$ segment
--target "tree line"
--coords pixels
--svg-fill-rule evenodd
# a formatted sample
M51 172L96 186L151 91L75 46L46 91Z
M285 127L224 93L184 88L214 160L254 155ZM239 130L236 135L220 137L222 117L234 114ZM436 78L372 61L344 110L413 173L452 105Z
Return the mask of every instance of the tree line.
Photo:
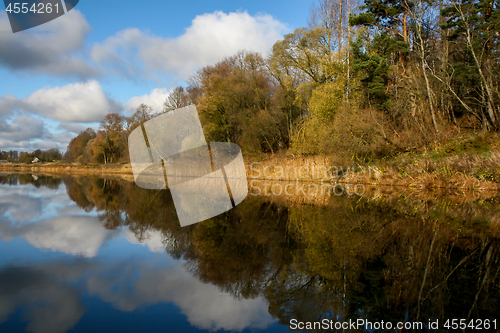
M500 65L499 61L500 13L499 0L365 0L363 4L353 0L319 0L311 10L307 27L299 28L275 43L267 58L255 52L242 51L215 64L202 68L189 79L186 87L178 87L167 97L162 113L194 103L197 107L207 140L236 142L249 154L274 153L287 150L302 154L335 154L352 160L365 161L419 148L431 143L450 138L466 131L498 131L500 127ZM105 163L128 161L127 137L131 130L155 116L147 105L142 104L130 118L109 113L101 123L98 132L88 128L70 142L65 157L72 161Z
M0 160L12 162L30 163L37 158L41 162L51 162L63 159L63 155L60 150L56 148L51 148L53 149L45 150L37 149L31 153L25 152L20 152L15 150L5 151L0 151Z

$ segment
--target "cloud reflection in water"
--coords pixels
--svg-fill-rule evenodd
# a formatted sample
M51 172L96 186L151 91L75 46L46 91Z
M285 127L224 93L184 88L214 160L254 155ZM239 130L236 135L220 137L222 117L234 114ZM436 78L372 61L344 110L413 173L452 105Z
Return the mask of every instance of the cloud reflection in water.
M160 232L148 231L148 237L139 242L132 231L126 228L111 230L105 229L93 211L79 215L59 215L41 218L50 215L46 211L75 214L74 203L68 198L62 199L55 189L40 188L44 193L43 198L32 195L39 189L31 188L29 192L19 186L9 187L2 185L0 191L0 241L9 242L16 238L24 241L44 253L52 251L64 254L62 258L39 262L32 258L23 257L22 265L11 260L0 269L0 324L6 322L17 309L22 308L24 318L28 323L25 330L38 333L67 331L79 323L87 310L81 298L86 294L96 297L119 311L130 312L160 303L174 303L187 318L190 324L200 329L216 330L220 329L240 331L247 328L265 328L275 321L267 312L267 302L262 298L238 300L212 285L203 283L186 271L183 260L172 260L164 250L163 236ZM122 255L108 255L121 252L126 253ZM144 252L144 245L149 251Z

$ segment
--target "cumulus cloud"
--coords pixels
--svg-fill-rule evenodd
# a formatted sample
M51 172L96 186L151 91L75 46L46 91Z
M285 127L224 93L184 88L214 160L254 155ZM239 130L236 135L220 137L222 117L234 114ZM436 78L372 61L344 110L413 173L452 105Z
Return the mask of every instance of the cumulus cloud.
M61 87L45 87L34 92L29 96L20 100L11 95L7 95L0 99L0 114L11 114L16 110L31 113L35 113L46 118L62 121L75 122L97 122L102 120L106 114L121 111L121 105L117 102L109 98L103 91L99 82L95 80L92 80L82 83L69 84Z
M65 76L91 77L96 75L97 71L90 66L80 54L84 47L87 36L91 29L84 16L77 10L73 10L66 14L41 26L19 33L0 33L0 64L11 70L32 73ZM0 11L0 31L11 31L6 11Z
M61 216L39 221L35 224L13 225L3 222L0 223L0 239L7 241L17 237L24 239L30 244L39 249L47 249L75 255L80 255L88 258L95 257L101 247L109 238L113 238L117 233L104 229L96 217L84 216Z
M41 119L32 116L19 115L13 118L0 118L0 147L5 150L14 149L41 149L62 148L66 146L70 139L71 138L65 138L61 141L60 135L54 135L48 130L45 122Z
M153 108L153 113L159 112L163 110L163 104L170 92L165 88L154 88L150 94L146 94L139 96L132 97L124 106L125 110L130 114L132 114L136 111L138 106L142 104L145 104Z
M0 192L0 216L4 220L9 220L12 218L16 223L20 223L34 220L42 214L43 201L42 198L32 197L18 193L16 190L3 188ZM25 208L29 206L29 210Z
M108 270L91 276L87 281L88 291L92 294L96 294L104 301L123 311L133 311L142 306L164 302L174 302L186 316L191 325L202 329L240 331L249 328L264 329L274 321L267 311L268 305L265 299L261 298L238 300L228 293L220 291L218 287L203 283L186 271L182 262L176 262L172 265L158 267L158 263L154 262L135 262L124 267L118 264L113 267L108 266ZM139 272L134 276L127 272Z
M91 52L91 57L95 62L109 67L125 76L134 77L156 77L157 72L173 75L183 80L194 73L198 68L215 63L225 57L230 56L242 49L264 53L270 50L272 46L283 34L288 29L281 22L266 14L259 14L252 16L245 12L232 13L228 14L218 11L197 16L184 34L176 38L166 38L146 33L135 28L126 29L107 39L103 42L94 46Z
M9 266L0 268L0 292L3 296L0 300L0 323L4 322L17 310L24 311L28 330L34 332L62 332L76 325L85 312L79 292L95 296L119 310L129 312L154 304L163 303L172 303L179 307L191 325L202 329L214 331L222 329L234 331L241 331L245 329L264 329L275 321L267 311L268 304L264 298L246 299L238 300L226 292L221 292L217 286L203 283L188 273L183 266L183 262L172 262L155 257L149 261L134 257L112 263L104 263L97 260L78 260L71 262L60 260L38 264L30 263L21 267Z
M43 138L31 141L22 146L18 146L21 148L25 148L28 151L32 151L38 149L45 150L55 148L65 150L67 146L71 139L75 137L75 134L68 132L63 132L61 133L53 133L50 139L46 138ZM19 147L14 144L4 145L10 147ZM0 139L0 147L2 141Z
M3 140L20 142L21 141L28 141L32 139L43 138L50 138L50 135L45 128L45 124L42 120L27 116L18 116L8 123L6 119L0 119L0 136Z
M44 120L28 116L20 116L11 121L8 121L4 119L0 119L0 146L3 150L18 149L29 151L29 152L38 149L46 150L54 148L65 150L68 144L81 130L85 130L88 126L84 126L72 123L60 123L57 127L61 132L52 132L47 128L47 124Z
M110 98L103 90L99 82L94 80L61 86L41 88L25 98L19 99L13 95L6 95L0 98L0 148L5 149L49 149L54 148L65 149L70 140L77 134L88 127L95 127L95 123L101 122L107 113L119 113L123 110L121 103Z
M17 108L28 109L30 108L28 104L24 103L16 98L17 97L11 94L8 94L1 98L0 99L0 116L6 116L11 115L13 114L13 110Z

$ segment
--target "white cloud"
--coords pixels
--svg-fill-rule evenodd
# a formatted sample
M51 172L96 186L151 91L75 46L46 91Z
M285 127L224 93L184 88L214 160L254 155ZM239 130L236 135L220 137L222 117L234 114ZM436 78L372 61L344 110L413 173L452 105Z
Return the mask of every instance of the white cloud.
M9 188L7 189L3 188L0 192L0 216L7 221L9 215L14 219L16 223L21 223L36 219L38 217L42 214L42 206L44 202L41 198L32 197L18 193L17 191ZM10 240L10 237L3 238L0 234L0 238ZM29 210L25 208L29 206Z
M68 13L52 21L24 32L16 33L0 33L0 65L6 66L9 70L31 73L65 76L92 77L96 75L97 71L89 66L79 53L83 50L87 36L91 28L83 15L77 10L73 10ZM0 11L0 31L12 31L5 11Z
M13 114L13 110L17 108L29 108L29 106L25 104L19 104L21 103L15 96L11 94L7 94L2 98L0 98L0 115L3 116L11 115Z
M173 303L178 306L191 325L203 329L213 331L222 329L234 331L264 329L275 321L267 311L268 305L263 297L239 300L226 292L221 292L217 286L203 283L185 271L182 260L171 263L157 256L150 260L141 260L135 257L113 263L91 260L69 262L60 260L41 264L34 264L17 267L12 266L0 267L0 323L6 321L16 310L24 312L29 331L36 332L62 332L76 325L85 312L79 293L95 296L121 311L133 311L157 303Z
M125 110L130 114L134 113L139 105L144 104L153 108L153 113L159 112L163 110L163 104L170 92L165 88L154 88L150 94L146 94L139 96L132 97L124 106Z
M202 329L240 331L246 329L265 328L275 321L267 311L268 305L264 298L247 299L239 300L226 292L221 292L217 286L203 283L186 271L182 261L177 261L166 267L158 267L154 260L150 262L132 263L128 266L117 265L113 267L108 267L108 271L104 273L100 272L90 277L87 281L87 286L89 293L96 294L104 301L110 303L121 311L133 311L140 307L161 302L174 302L186 316L191 325ZM130 276L127 272L138 272L138 277Z
M19 110L30 113L35 113L46 118L62 121L75 122L98 122L102 120L106 114L114 112L120 112L121 108L119 103L109 98L102 90L100 83L95 80L91 80L84 83L69 84L61 87L45 87L34 92L26 98L19 100L11 95L7 95L0 99L0 114L10 114L15 110Z
M39 249L47 249L75 255L81 255L88 258L95 257L103 244L110 238L116 236L116 232L105 230L96 217L84 216L62 216L39 221L35 224L25 224L18 226L13 225L4 222L0 223L0 239L9 241L15 237L23 238L30 244Z
M105 65L125 76L155 78L158 72L173 75L181 79L185 79L201 67L215 63L225 57L230 56L242 49L264 53L268 52L276 41L282 38L283 34L287 29L283 23L266 14L259 14L252 16L245 12L232 13L228 14L218 11L197 16L184 34L176 38L166 38L145 33L135 28L131 28L121 31L114 36L108 38L103 42L94 46L91 53L92 59L101 65Z
M18 115L14 118L0 118L0 146L3 150L16 149L29 150L58 148L60 149L65 148L71 138L60 134L53 134L48 130L47 125L44 120L32 116L22 115ZM23 104L21 100L20 104Z
M57 126L58 130L62 130L62 132L53 132L48 129L47 121L27 116L20 116L9 122L4 119L0 119L0 146L2 150L18 149L30 152L37 149L45 150L55 148L62 150L66 149L69 142L79 133L78 129L85 130L88 126L79 126L73 123L62 123Z
M27 116L19 116L8 122L4 119L0 119L0 137L4 140L12 141L13 142L28 141L32 139L43 138L49 138L50 134L46 131L44 122L42 120Z

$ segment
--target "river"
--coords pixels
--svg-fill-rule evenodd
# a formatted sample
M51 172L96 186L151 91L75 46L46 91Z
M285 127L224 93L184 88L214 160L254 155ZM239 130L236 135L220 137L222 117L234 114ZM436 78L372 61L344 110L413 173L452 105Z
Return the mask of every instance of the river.
M262 332L289 332L291 328L315 331L394 331L397 323L422 324L417 331L430 331L437 322L439 331L465 324L468 331L489 324L487 331L500 328L500 196L496 193L467 193L429 192L403 188L327 187L326 192L317 186L298 184L250 184L250 195L235 208L209 220L181 228L169 190L145 190L126 180L117 178L4 173L0 177L0 332L200 332L217 331Z

